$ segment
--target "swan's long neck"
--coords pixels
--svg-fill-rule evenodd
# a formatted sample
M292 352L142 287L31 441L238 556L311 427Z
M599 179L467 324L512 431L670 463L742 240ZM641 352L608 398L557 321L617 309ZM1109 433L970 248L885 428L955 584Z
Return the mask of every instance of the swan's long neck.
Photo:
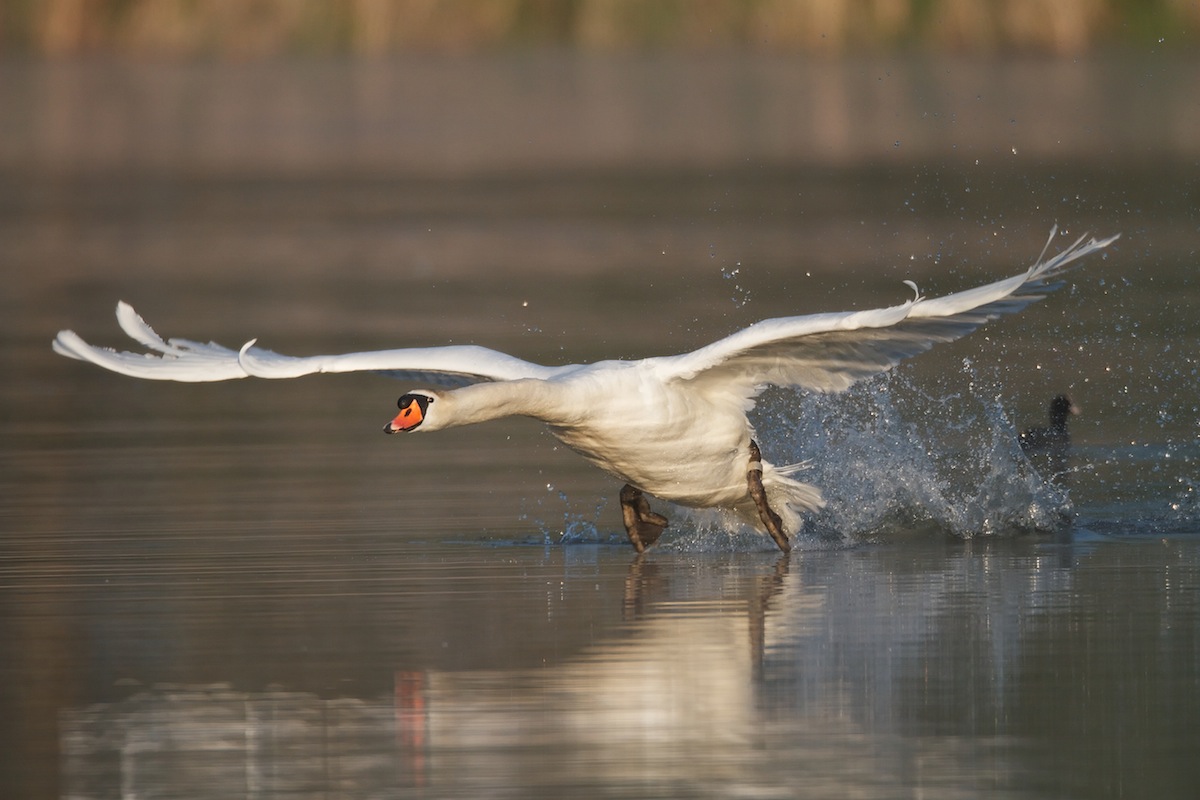
M453 427L484 422L510 416L525 416L537 419L552 425L569 422L572 416L564 389L555 383L537 379L516 380L474 384L443 393L440 399L442 403L440 428Z

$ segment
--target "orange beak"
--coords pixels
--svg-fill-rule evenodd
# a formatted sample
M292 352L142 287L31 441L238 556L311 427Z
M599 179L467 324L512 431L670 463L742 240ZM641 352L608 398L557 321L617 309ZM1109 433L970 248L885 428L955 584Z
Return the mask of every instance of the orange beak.
M416 399L412 399L407 404L402 406L396 417L384 426L384 432L390 434L411 430L419 425L423 421L424 413L420 403Z

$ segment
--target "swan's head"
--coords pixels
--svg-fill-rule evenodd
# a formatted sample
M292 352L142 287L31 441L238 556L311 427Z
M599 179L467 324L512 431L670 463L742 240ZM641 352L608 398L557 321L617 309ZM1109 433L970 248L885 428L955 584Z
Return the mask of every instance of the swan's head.
M431 407L439 397L436 393L422 390L414 390L401 396L398 401L399 413L388 423L383 428L384 432L390 434L406 431L414 431L428 421L431 413Z

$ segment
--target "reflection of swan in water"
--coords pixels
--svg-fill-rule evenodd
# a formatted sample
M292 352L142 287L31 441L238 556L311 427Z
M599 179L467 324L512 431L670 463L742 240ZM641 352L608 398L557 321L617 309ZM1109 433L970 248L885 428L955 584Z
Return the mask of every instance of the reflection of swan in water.
M819 489L794 479L795 468L776 466L763 459L747 414L767 385L800 387L815 392L839 392L939 343L956 340L996 317L1018 311L1057 287L1053 282L1073 263L1115 241L1080 238L1059 254L1045 258L1056 229L1036 263L1023 274L931 300L921 296L888 308L764 320L690 353L673 356L548 367L485 348L465 346L364 352L304 358L287 357L246 344L240 350L159 337L127 304L118 305L118 317L127 334L160 355L155 357L91 347L72 331L60 331L53 345L56 352L134 377L199 382L248 377L289 378L318 372L386 371L420 383L457 387L435 391L417 388L400 397L400 410L384 431L430 431L517 415L539 419L564 443L626 484L619 494L628 540L640 552L659 538L668 520L650 509L644 493L688 507L730 509L770 536L785 553L800 524L800 513L824 507Z
M114 795L106 781L119 782L130 796L152 796L186 776L221 796L317 793L353 785L358 794L392 795L399 787L422 787L432 796L572 796L572 787L603 787L604 796L792 796L800 784L817 796L895 796L897 775L928 783L949 796L971 796L979 749L956 736L928 735L927 709L907 707L915 687L926 686L938 702L973 723L993 696L975 685L995 686L994 698L1007 698L1009 671L1020 667L1022 653L1010 634L1023 628L1017 611L1043 593L1029 591L1020 572L987 569L984 560L965 554L930 570L883 555L810 552L802 562L748 555L706 562L662 553L633 561L625 578L627 619L566 659L531 669L398 670L393 696L363 700L284 691L245 692L223 687L161 687L122 701L64 712L61 722L64 782L72 796ZM968 638L955 626L939 634L939 617L949 602L962 602L963 576L998 600ZM993 669L958 683L929 683L931 675L945 679L958 664L984 671L994 658ZM1040 581L1059 580L1065 573L1049 568L1030 573Z
M1045 427L1033 427L1022 432L1019 439L1021 447L1042 476L1048 481L1061 483L1065 480L1068 467L1071 445L1068 423L1070 416L1080 414L1079 409L1067 395L1061 394L1053 398L1049 406L1049 425Z
M772 563L748 556L732 566L746 581L729 587L720 568L699 582L711 591L698 592L697 583L672 585L672 573L683 557L666 567L639 556L629 567L625 582L628 616L619 629L550 669L441 671L404 669L396 672L393 696L380 700L324 699L312 694L285 691L241 692L225 686L169 687L143 692L126 700L66 714L62 725L64 768L76 796L106 795L108 790L85 791L93 768L112 778L112 762L121 762L122 785L137 796L158 794L165 785L174 786L184 768L200 760L213 766L205 784L222 797L245 794L243 781L265 794L321 785L322 776L365 788L424 787L462 797L496 796L497 787L528 785L736 785L746 769L744 746L755 734L756 685L763 658L764 622L769 605L785 590L789 556L782 554Z
M749 629L749 654L754 668L753 673L756 678L761 678L766 635L765 630L766 615L772 600L781 590L788 572L790 559L788 553L782 553L776 561L772 571L755 575L752 589L746 598ZM663 572L657 564L646 559L644 555L639 554L630 565L625 585L624 606L624 617L626 621L638 620L651 613L655 602L669 589L670 572Z

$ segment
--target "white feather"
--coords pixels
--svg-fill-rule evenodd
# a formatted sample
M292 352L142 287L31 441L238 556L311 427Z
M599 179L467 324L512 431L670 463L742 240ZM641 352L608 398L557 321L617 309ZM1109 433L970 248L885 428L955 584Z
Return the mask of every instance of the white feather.
M745 414L766 385L796 386L819 392L840 391L934 345L962 337L997 316L1018 311L1058 287L1050 282L1080 259L1111 244L1118 236L1101 240L1080 238L1053 258L1044 259L1057 228L1036 263L1022 274L936 299L924 298L912 281L913 299L892 307L853 312L829 313L764 320L690 353L632 361L608 361L585 365L543 366L479 346L412 348L296 358L259 348L253 339L238 350L179 339L163 340L126 302L117 304L117 317L122 330L152 353L138 354L91 346L71 330L60 331L53 344L55 352L137 378L197 382L253 377L281 379L316 373L378 371L428 385L461 387L449 391L424 393L434 398L418 430L433 430L520 414L542 420L558 438L610 473L652 495L689 506L730 508L755 522L758 518L745 481L752 430ZM775 497L788 531L800 524L795 511L822 507L820 490L791 478L804 464L777 468L764 460L762 478L769 497Z

